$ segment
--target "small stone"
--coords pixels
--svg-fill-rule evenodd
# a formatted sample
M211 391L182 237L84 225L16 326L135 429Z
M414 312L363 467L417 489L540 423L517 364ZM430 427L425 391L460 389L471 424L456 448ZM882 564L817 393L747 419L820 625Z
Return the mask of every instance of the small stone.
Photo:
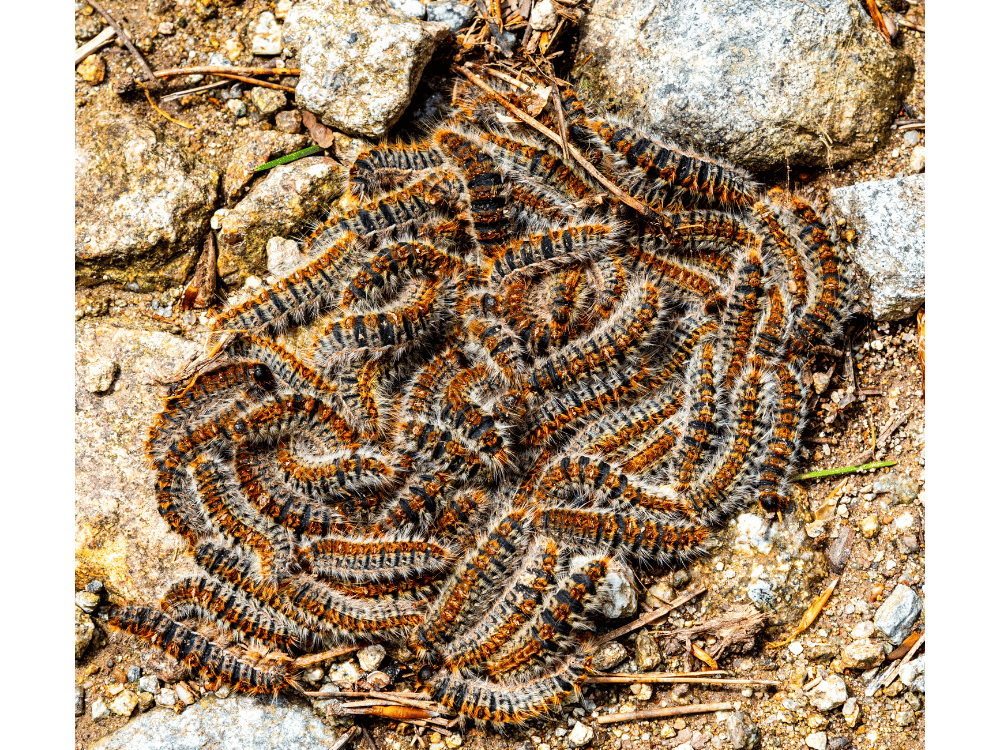
M327 673L329 678L332 682L352 684L363 676L354 660L349 660L345 662L331 665Z
M635 661L636 665L640 671L645 672L651 671L661 662L661 654L658 646L654 638L647 631L641 631L635 639Z
M90 581L86 586L85 589L91 593L96 594L100 594L103 590L103 583L99 580L95 580Z
M275 116L275 128L280 132L288 134L296 134L300 132L302 127L302 115L300 111L296 110L282 111Z
M831 539L825 553L830 566L833 572L838 574L843 571L849 561L856 534L853 528L849 526L842 526L839 534L835 539Z
M277 23L274 15L270 12L264 12L257 19L256 23L250 30L252 51L254 55L267 56L279 55L282 50L282 33L281 28Z
M776 607L777 600L770 584L767 581L759 580L751 584L747 589L747 595L755 604L761 610L772 610Z
M445 747L454 750L462 746L463 742L462 736L456 732L444 738L444 743Z
M760 745L760 732L748 715L740 711L735 711L725 716L726 728L729 740L735 750L752 750Z
M647 683L634 683L629 686L630 690L638 701L649 701L652 697L652 686Z
M844 704L841 710L842 714L847 722L849 726L855 726L860 714L860 710L856 697L850 697ZM852 719L856 723L852 724Z
M900 645L911 630L913 625L919 617L923 607L923 601L912 589L899 583L875 613L874 623L876 629L885 635L893 645Z
M908 146L914 146L918 144L920 139L919 134L916 130L909 130L904 133L903 138L904 143Z
M381 644L375 644L360 650L357 654L357 659L362 671L366 673L376 670L381 664L386 655L386 649Z
M634 584L631 571L615 559L608 564L607 570L591 606L605 617L609 619L634 616L638 607L638 592Z
M533 30L540 31L550 31L554 29L559 19L553 0L540 0L535 3L530 15L529 22Z
M319 683L323 678L325 674L324 670L320 665L307 670L302 673L302 679L307 682L314 684Z
M851 637L855 639L862 639L870 637L874 632L874 624L869 621L860 621L851 632Z
M454 34L469 23L475 13L473 7L462 3L457 0L448 0L444 1L433 1L425 3L427 21L443 23L447 25Z
M139 698L135 693L129 690L124 690L113 700L110 706L111 712L121 716L130 716L132 712L139 703Z
M909 726L915 723L916 719L915 713L910 706L906 706L895 714L895 721L901 726Z
M924 171L925 167L925 146L916 146L912 151L909 163L909 172L912 174L918 174Z
M616 641L606 644L598 650L593 659L593 668L599 671L607 671L618 665L629 655L624 646Z
M832 375L821 372L813 373L813 386L816 393L820 394L824 393L827 389L831 380Z
M175 28L172 22L166 21L168 22L162 22L158 25L157 29L158 33L165 36L169 36L175 34Z
M138 704L140 711L144 712L147 711L155 705L155 697L149 693L143 692L138 693Z
M75 597L76 606L89 614L93 612L100 602L100 596L85 590L77 593Z
M284 20L295 3L295 0L278 0L275 6L274 15L279 19Z
M794 641L788 645L788 650L794 655L798 656L803 652L804 648L802 644L797 641Z
M227 685L223 685L215 691L216 698L220 699L224 699L228 698L231 693L231 688Z
M825 732L814 732L806 736L805 741L806 745L814 750L827 750L828 739Z
M159 678L154 675L146 675L139 678L138 685L139 691L155 695L159 690L160 686Z
M871 514L862 519L860 526L861 531L864 537L869 538L873 538L878 532L880 528L879 520L876 515Z
M264 87L255 87L250 90L249 95L252 103L264 116L273 114L287 105L287 96L281 91Z
M75 613L75 658L79 659L89 645L93 636L95 627L91 617L77 607Z
M75 688L75 716L79 717L83 715L85 711L85 703L86 693L85 688L81 685L77 685Z
M408 17L418 19L424 19L426 15L426 10L423 4L420 0L389 0L389 4L396 10Z
M169 689L164 689L157 693L155 699L157 705L165 707L173 707L177 702L177 694L175 690L167 688Z
M185 704L190 705L194 704L197 700L197 698L192 690L183 682L178 682L175 687L177 698Z
M673 686L670 691L670 697L673 702L680 705L689 703L691 698L691 689L689 684L685 683L681 683Z
M84 366L83 383L87 390L96 394L108 392L120 370L116 362L102 357L98 357L91 360Z
M818 710L824 712L829 711L844 704L848 697L846 683L840 675L830 674L808 693L810 704Z
M140 666L136 665L129 665L127 672L127 682L132 683L138 681L142 675L142 670Z
M593 740L594 732L591 727L581 722L577 721L574 725L572 730L566 740L570 746L578 748L587 746Z
M673 575L673 584L676 590L682 589L690 583L692 579L689 571L685 569L677 570Z
M82 61L77 67L77 72L83 80L93 85L100 84L104 79L106 71L106 64L102 56L98 54L91 54Z
M884 650L880 644L866 638L847 645L841 650L841 659L845 668L866 670L881 665L885 658Z
M812 714L807 719L807 725L812 729L816 730L825 729L829 724L829 720L827 717L817 714Z
M892 683L883 689L883 695L890 697L896 697L906 689L899 680L894 680Z
M98 721L108 717L110 714L108 707L102 698L97 698L93 703L91 709L92 721Z
M245 116L247 112L246 104L240 99L231 99L226 102L225 107L230 113L239 118Z
M900 668L899 677L901 682L915 692L924 693L924 656L922 655L905 664Z
M806 535L810 538L815 539L821 536L824 532L826 524L826 520L816 520L818 521L811 522L805 525L805 529Z

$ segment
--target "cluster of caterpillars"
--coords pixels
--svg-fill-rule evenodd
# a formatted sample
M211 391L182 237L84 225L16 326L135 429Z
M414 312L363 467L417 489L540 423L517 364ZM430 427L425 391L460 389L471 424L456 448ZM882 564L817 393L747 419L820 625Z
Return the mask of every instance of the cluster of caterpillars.
M534 85L498 84L499 97L460 86L453 115L419 142L379 144L358 154L347 176L353 201L316 227L303 246L312 262L216 318L215 328L227 338L208 367L167 400L150 433L148 451L160 513L187 542L204 575L176 582L156 608L115 607L109 622L147 639L189 666L245 691L270 692L295 688L291 657L351 640L385 639L409 646L418 656L419 683L445 708L480 723L507 724L546 714L574 695L590 670L587 642L611 562L662 568L682 564L702 551L711 531L751 501L773 511L782 504L807 415L801 364L812 346L833 340L842 326L851 290L849 273L829 227L808 203L776 190L764 196L747 174L607 118L592 118L569 89L560 93L567 140L603 180L510 116L507 104L529 109ZM207 617L231 631L232 640L273 649L263 662L236 647L214 644L180 620ZM560 120L550 100L536 119L558 133ZM626 205L606 183L647 207L644 213Z

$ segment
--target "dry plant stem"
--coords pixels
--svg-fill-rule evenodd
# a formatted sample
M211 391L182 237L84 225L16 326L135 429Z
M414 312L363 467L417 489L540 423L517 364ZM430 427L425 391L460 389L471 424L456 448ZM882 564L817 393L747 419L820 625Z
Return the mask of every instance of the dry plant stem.
M351 644L339 648L315 654L307 655L299 658L293 661L290 666L293 670L303 669L358 650L368 644Z
M227 81L219 81L214 83L183 90L171 93L160 98L160 104L181 98L187 95L221 87L227 85Z
M720 670L702 670L695 672L651 672L639 674L625 673L605 673L587 678L587 682L600 681L602 680L597 678L611 678L634 679L638 677L665 678L689 678L719 676L723 676L727 677L731 675L731 671L719 669Z
M110 43L115 34L115 30L112 26L107 26L95 37L77 48L75 52L75 57L74 64L76 65L98 49Z
M778 642L771 642L766 644L766 648L780 648L792 642L796 637L807 629L816 619L829 599L839 582L840 578L838 577L832 580L805 612L800 622L789 636Z
M99 3L87 1L108 23L113 29L143 70L145 76L151 87L155 90L159 88L161 84L156 79L153 72L140 53L134 46L131 41L110 15Z
M587 678L585 682L591 684L647 683L656 684L697 684L778 686L782 685L779 681L767 680L743 679L723 679L680 677L660 677L653 673L641 674L599 675Z
M176 119L168 114L157 105L152 98L148 88L144 85L140 84L142 87L150 106L157 112L165 118L170 121L189 129L195 129L195 126L189 124Z
M810 472L791 477L791 481L799 481L809 479L823 478L872 469L883 468L894 466L898 462L892 461L881 461L883 462L870 463L840 467L833 469ZM873 451L869 450L864 455L869 457Z
M386 692L364 691L342 691L337 692L336 697L369 698L379 698L395 700L404 699L433 703L431 696L423 692L414 692L400 691ZM305 693L305 695L314 696L318 696L322 694L318 693Z
M883 675L873 680L867 687L865 691L866 697L871 697L881 687L890 685L898 675L902 667L909 662L924 643L925 639L925 633L923 633L912 646L906 656L902 659Z
M874 441L876 448L883 443L898 429L908 420L911 414L912 409L908 409L890 425L881 431L878 436ZM859 470L870 468L881 468L881 465L870 464L864 463L874 458L875 449L869 449L859 454L851 459L852 464L865 464L856 468ZM797 480L801 477L810 478L818 472L813 472L808 475L800 475L792 478L793 482ZM885 465L894 465L895 462L880 462Z
M671 611L684 604L707 590L705 587L699 587L666 605L647 614L628 625L624 626L601 637L592 642L590 650L595 650L602 645L662 618Z
M191 67L166 69L157 71L152 74L158 78L166 78L180 75L199 74L273 75L299 75L301 69L285 68L246 67L232 66L195 66Z
M897 24L902 27L920 32L925 33L924 27L919 25L913 24L901 18L897 18L896 21Z
M487 67L486 69L491 75L515 86L523 91L528 91L531 87L519 80L500 71Z
M354 726L347 732L337 739L331 747L331 750L340 750L355 738L361 732L360 727Z
M279 90L295 94L295 89L284 85L240 75L224 73L215 73L213 75L250 84L257 86Z
M557 144L561 143L560 137L548 128L509 102L468 69L463 67L456 69L475 85L492 96L509 111L527 124L531 126ZM597 181L606 188L617 198L647 218L654 218L655 214L646 206L626 194L604 176L573 146L569 145L569 152L578 163Z
M682 715L713 712L718 711L732 711L734 707L732 703L723 703L701 704L697 705L661 708L597 717L596 724L604 724L617 723L638 720L665 718Z

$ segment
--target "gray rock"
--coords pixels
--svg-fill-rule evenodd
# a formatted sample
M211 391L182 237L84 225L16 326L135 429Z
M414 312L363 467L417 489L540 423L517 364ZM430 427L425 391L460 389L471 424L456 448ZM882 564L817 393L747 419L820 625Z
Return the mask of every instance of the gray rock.
M104 93L93 106L100 112L92 119L79 122L76 130L75 169L75 246L77 285L90 286L109 280L122 286L135 281L141 289L165 289L183 283L193 268L217 193L218 173L203 164L193 164L184 152L151 125L152 120L135 118L111 92Z
M100 603L100 596L85 590L77 593L75 597L75 605L90 615Z
M894 645L899 645L911 631L912 627L919 617L923 607L922 599L911 588L900 584L890 594L876 612L874 620L875 627Z
M99 580L96 579L89 582L85 587L86 590L91 593L100 595L104 588L103 583Z
M873 490L875 494L889 494L889 506L910 504L915 500L919 491L919 483L915 478L905 476L889 476L878 479L873 484Z
M914 314L924 302L924 246L925 242L924 195L925 175L916 175L892 180L865 182L834 190L830 192L831 207L859 233L856 245L848 245L848 252L854 262L862 288L864 300L876 321L900 320Z
M841 652L841 659L845 668L867 670L882 664L885 659L885 654L882 645L866 638L852 642L844 647Z
M761 611L773 610L777 602L776 596L771 586L767 581L759 580L751 584L747 589L747 595Z
M635 587L631 571L614 559L608 566L606 574L591 605L593 609L609 619L615 619L623 617L630 617L636 613L638 605L638 593Z
M886 134L912 84L914 67L911 58L887 45L860 4L846 0L818 0L810 5L779 0L676 0L655 3L648 0L597 0L582 22L576 60L582 61L571 74L585 96L602 108L632 114L668 138L683 138L690 146L730 160L745 169L762 170L793 164L820 166L868 157Z
M673 587L665 581L658 581L649 587L646 591L644 603L652 609L657 609L673 601L676 597L676 593Z
M825 553L832 572L838 574L842 572L849 561L855 537L855 532L852 526L842 526L839 535L830 541Z
M232 98L225 103L225 107L233 116L238 118L243 117L247 114L247 108L245 103L239 98Z
M284 236L296 232L312 219L340 193L341 171L334 160L326 157L309 157L270 169L263 179L255 183L248 194L220 220L218 271L223 282L230 285L242 284L249 275L262 274L266 266L266 244L273 236Z
M613 668L623 661L629 655L624 646L616 641L612 641L599 648L594 656L592 664L595 670L600 671L607 671Z
M759 730L747 714L740 711L733 711L726 716L726 729L730 742L735 750L751 750L759 746L761 737Z
M309 139L301 135L291 135L274 131L257 130L247 133L239 142L233 150L223 178L223 188L224 196L227 201L241 194L244 188L257 173L253 172L257 167L273 159L306 148Z
M165 689L156 694L156 704L165 707L172 707L176 705L177 701L177 695L175 689Z
M919 142L920 138L919 134L917 130L909 130L904 133L903 138L904 143L908 146L916 146Z
M826 712L843 705L848 698L847 688L843 677L835 674L831 674L822 680L818 685L808 692L809 703L819 711Z
M443 1L426 2L427 21L445 23L453 33L458 31L469 23L475 14L473 7L454 0L447 0Z
M75 688L75 716L79 717L85 714L85 706L86 692L82 685L77 685Z
M636 665L640 671L645 672L653 670L660 662L662 657L658 646L654 638L647 631L642 631L637 636L635 640L635 654L634 658Z
M925 693L924 679L925 668L924 657L925 656L921 655L904 664L900 669L899 676L901 682L913 691L921 693Z
M142 668L138 665L132 665L128 667L127 676L127 681L130 683L137 682L141 678L142 674Z
M577 721L568 736L567 741L570 746L578 748L587 746L593 740L594 734L594 730L587 725Z
M253 87L249 93L251 102L260 113L266 116L274 113L286 106L288 101L284 92L266 87Z
M129 748L184 750L200 750L207 747L216 750L318 750L332 746L337 737L337 733L327 727L304 706L291 704L286 698L236 696L223 702L212 699L203 700L177 716L172 712L154 711L141 715L117 731L105 737L93 746L93 750L125 750Z
M275 117L275 126L277 130L284 133L293 134L300 133L302 126L302 116L300 111L296 110L279 112Z
M266 243L267 267L269 272L278 277L283 277L288 275L302 264L305 258L295 241L281 237L273 237Z
M901 726L909 726L915 723L916 719L914 710L909 706L905 706L895 714L895 722Z
M146 675L139 678L138 685L140 692L150 693L155 695L159 690L159 679L153 675Z
M436 23L423 23L405 18L395 13L383 13L370 4L351 4L344 1L312 2L306 0L300 13L298 5L290 11L286 27L293 24L292 39L301 44L300 61L301 76L296 91L296 103L317 115L326 125L349 134L381 138L401 116L414 92L423 70L437 46L449 33L447 25Z
M420 20L424 19L426 15L426 10L423 4L420 0L388 0L389 5L402 14L408 17Z
M110 715L110 711L102 698L97 698L93 703L91 707L91 717L93 721L99 721L106 718Z
M84 612L79 608L75 608L75 658L79 659L85 651L92 639L95 627L93 622L89 615Z
M99 578L118 599L138 603L158 601L163 586L177 575L194 575L198 570L185 554L187 543L171 531L158 512L144 453L136 447L144 445L153 416L162 408L162 394L153 379L170 376L184 362L202 351L202 344L165 333L144 331L103 324L93 325L84 319L76 325L75 518L75 541L76 581L81 582ZM83 385L83 363L101 356L120 363L121 371L115 391L98 398Z
M692 580L690 572L685 569L677 570L673 575L673 583L676 589L683 589Z
M380 665L386 654L386 649L381 644L375 644L360 650L357 654L357 660L362 671L367 673L376 670Z
M256 20L249 29L251 37L251 48L254 55L271 56L280 54L282 50L282 31L275 18L271 12L263 12Z

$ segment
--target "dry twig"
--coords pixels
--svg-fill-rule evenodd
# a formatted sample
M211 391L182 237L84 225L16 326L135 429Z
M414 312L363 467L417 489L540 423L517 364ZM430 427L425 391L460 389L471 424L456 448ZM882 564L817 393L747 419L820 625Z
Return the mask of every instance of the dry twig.
M134 46L129 38L118 25L113 18L100 4L95 1L88 0L88 2L108 23L114 30L122 42L127 48L144 72L148 85L154 90L158 90L161 84L156 79L153 72L141 54Z
M707 590L705 587L701 586L668 604L647 614L633 622L592 641L588 650L592 652L601 646L633 631L661 619L674 609L684 604Z
M74 65L77 65L88 56L107 44L110 43L116 32L113 27L107 26L96 36L76 49Z
M595 722L599 724L607 724L638 720L666 718L675 716L720 711L730 711L734 709L733 703L714 703L651 709L633 712L599 716Z

